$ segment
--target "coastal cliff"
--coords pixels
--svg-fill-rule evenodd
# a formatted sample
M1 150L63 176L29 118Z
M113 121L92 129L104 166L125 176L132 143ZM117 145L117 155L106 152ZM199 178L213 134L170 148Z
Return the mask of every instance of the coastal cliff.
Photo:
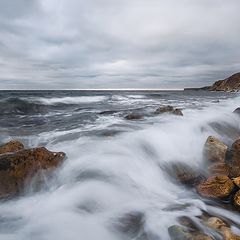
M223 80L216 81L212 86L208 87L208 90L213 91L239 91L240 89L240 72L230 76L230 77Z
M201 88L186 88L183 90L199 90L216 91L234 92L236 92L240 91L240 72L235 74L223 80L219 80L214 83L214 84L210 86L206 86Z

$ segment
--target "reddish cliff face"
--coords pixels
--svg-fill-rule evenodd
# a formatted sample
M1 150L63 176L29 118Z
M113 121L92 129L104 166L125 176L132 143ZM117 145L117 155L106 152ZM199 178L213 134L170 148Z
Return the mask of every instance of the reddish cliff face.
M237 73L224 80L220 80L216 82L211 86L208 89L208 90L213 91L239 91L240 89L240 73Z

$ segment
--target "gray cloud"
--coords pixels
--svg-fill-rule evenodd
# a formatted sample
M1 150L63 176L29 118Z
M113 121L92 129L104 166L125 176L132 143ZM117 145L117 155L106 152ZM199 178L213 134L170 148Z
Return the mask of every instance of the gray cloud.
M20 0L0 0L0 76L1 88L6 89L43 88L127 88L131 87L138 88L151 87L162 88L174 88L206 85L213 81L223 78L232 73L239 71L240 67L240 31L239 0L232 0L227 2L223 0L168 0L124 0L120 1L110 0Z

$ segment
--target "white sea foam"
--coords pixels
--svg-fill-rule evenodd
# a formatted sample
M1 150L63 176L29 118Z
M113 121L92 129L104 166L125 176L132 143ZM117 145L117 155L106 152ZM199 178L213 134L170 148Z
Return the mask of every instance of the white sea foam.
M52 105L61 103L64 104L75 104L88 103L92 103L104 101L107 98L104 96L81 96L77 97L64 97L56 98L58 97L50 98L45 98L41 97L37 98L29 98L25 100L31 101L38 102L48 105Z

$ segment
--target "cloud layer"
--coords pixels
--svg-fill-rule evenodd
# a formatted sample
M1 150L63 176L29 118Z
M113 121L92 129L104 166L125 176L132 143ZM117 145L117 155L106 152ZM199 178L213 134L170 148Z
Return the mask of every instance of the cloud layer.
M0 0L0 77L1 89L70 89L79 88L174 88L206 85L213 81L224 78L229 74L240 71L240 17L239 13L240 1L236 0L227 1L223 0L128 0L30 0Z

